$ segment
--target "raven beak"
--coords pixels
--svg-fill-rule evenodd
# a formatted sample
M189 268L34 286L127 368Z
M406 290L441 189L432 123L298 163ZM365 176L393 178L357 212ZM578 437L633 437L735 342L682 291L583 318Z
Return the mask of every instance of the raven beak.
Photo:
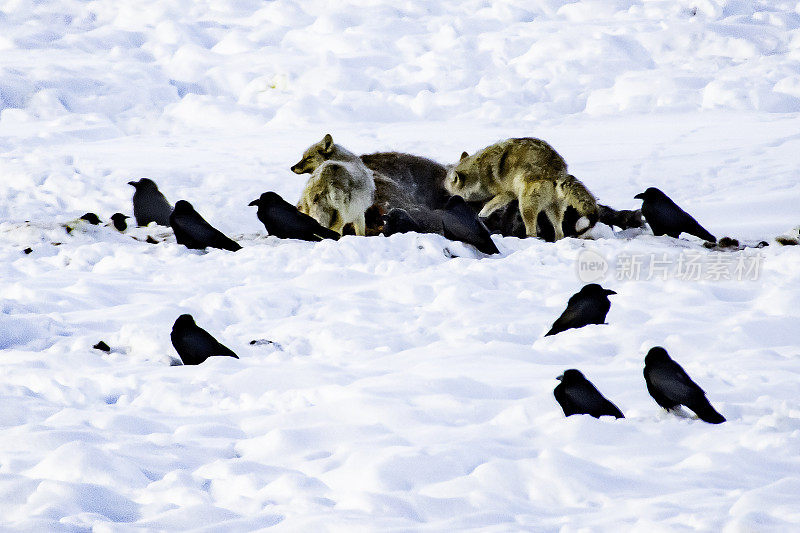
M135 187L138 185L138 182L134 181L129 181L128 184Z
M635 199L639 199L644 200L645 198L644 193L640 193L634 196Z
M253 200L247 205L250 206L258 206L259 204L259 200Z
M555 379L559 381L563 381L564 375L562 374L558 376Z
M609 289L606 289L605 292L605 294L610 295L615 295L618 293L614 291Z

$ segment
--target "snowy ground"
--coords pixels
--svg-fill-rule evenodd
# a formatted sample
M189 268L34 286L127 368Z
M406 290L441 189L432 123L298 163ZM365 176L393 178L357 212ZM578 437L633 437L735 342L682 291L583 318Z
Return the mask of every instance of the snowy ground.
M800 347L800 246L709 253L696 241L597 230L597 240L496 239L503 255L488 258L436 235L356 238L314 244L268 238L248 202L269 189L295 200L305 181L287 170L325 132L356 153L398 149L448 162L504 137L527 135L547 139L604 203L621 209L639 207L633 196L651 185L660 187L717 235L767 241L800 223L800 5L795 1L533 1L477 2L279 1L271 2L25 2L0 3L0 528L33 531L208 530L245 531L273 526L285 531L554 531L787 531L800 528ZM122 235L105 226L67 235L60 224L92 210L106 220L115 210L131 214L129 179L152 177L171 201L187 199L211 222L243 244L241 252L193 252L173 243L145 244L148 228ZM663 344L705 390L728 422L718 427L666 414L648 396L641 373L645 352ZM576 264L590 249L611 265L602 283L615 290L607 325L541 337L581 285ZM623 257L644 257L646 267L662 255L700 255L704 264L758 261L757 280L744 280L618 279ZM578 368L627 415L625 420L564 417L551 392L565 368ZM174 319L185 311L240 355L191 367L169 366L176 357L168 336ZM102 338L113 348L108 356L90 347Z

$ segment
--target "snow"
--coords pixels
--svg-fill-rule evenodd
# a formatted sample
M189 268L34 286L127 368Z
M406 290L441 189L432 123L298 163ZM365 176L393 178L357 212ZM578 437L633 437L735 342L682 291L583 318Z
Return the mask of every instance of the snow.
M800 528L797 495L800 490L800 373L797 325L800 318L800 247L777 246L733 252L707 251L699 241L596 228L594 240L566 239L557 243L496 237L502 255L490 257L436 235L401 235L312 243L269 238L248 203L269 189L295 201L305 182L288 169L325 132L355 154L397 149L448 163L504 137L537 136L551 143L602 202L622 210L639 207L633 195L657 185L715 234L749 242L773 239L799 225L800 5L794 0L587 0L384 2L376 0L156 2L0 1L0 529L27 531L223 530L351 531L583 531L786 531ZM176 244L169 229L137 228L122 235L110 227L85 225L68 236L61 225L91 210L107 221L115 211L132 214L130 178L152 177L171 202L187 198L208 221L244 245L239 252L194 252ZM663 412L647 394L642 375L644 354L654 345L664 345L729 421L717 427ZM609 262L603 285L616 290L606 324L542 337L581 283L576 264L589 251ZM644 271L663 255L699 254L704 262L760 259L756 280L617 279L624 257L644 256ZM576 367L627 415L623 420L564 417L552 394L557 374ZM169 366L178 358L168 338L173 321L185 312L242 358L213 358L198 367ZM90 348L102 339L113 349L107 354ZM145 244L148 234L166 242Z

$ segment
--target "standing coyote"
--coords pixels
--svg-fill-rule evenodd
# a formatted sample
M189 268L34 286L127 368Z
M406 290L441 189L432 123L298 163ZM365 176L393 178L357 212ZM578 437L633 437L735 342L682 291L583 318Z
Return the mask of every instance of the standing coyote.
M299 162L290 168L296 174L311 173L298 205L298 209L316 219L320 224L341 234L345 225L352 222L356 235L364 236L366 232L365 212L372 205L375 194L375 184L372 171L367 168L359 157L334 143L331 134L326 134L323 140L308 148Z
M465 151L456 165L448 170L445 186L451 194L460 195L470 201L487 201L479 213L484 218L516 199L518 203L526 234L535 237L538 230L537 217L542 210L553 225L556 240L564 238L563 219L569 205L578 213L574 223L585 216L591 226L596 220L597 203L581 182L568 174L566 162L550 145L540 139L530 138L513 138L488 146L470 157Z

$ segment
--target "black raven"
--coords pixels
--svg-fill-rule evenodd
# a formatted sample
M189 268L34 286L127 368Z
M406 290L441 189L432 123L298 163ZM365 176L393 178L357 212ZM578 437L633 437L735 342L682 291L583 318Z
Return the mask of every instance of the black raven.
M697 414L700 419L709 423L717 424L727 421L724 417L714 409L706 397L704 392L687 374L681 366L672 359L663 347L654 347L648 353L645 358L644 376L649 393L660 406L668 410L683 405Z
M138 226L146 226L151 222L155 222L159 225L166 226L170 225L169 218L173 208L169 203L165 197L159 190L155 182L147 178L143 178L137 181L131 181L127 183L134 187L135 191L133 197L133 212Z
M564 412L565 416L570 416L576 414L588 414L596 418L605 415L613 416L618 419L624 417L623 413L611 402L603 396L591 382L579 371L575 369L569 369L556 378L562 382L554 388L554 395Z
M175 233L177 242L191 249L203 249L210 247L234 251L241 249L240 245L226 236L207 222L200 214L196 212L190 203L184 200L179 200L169 218L170 225Z
M657 188L651 187L644 192L639 194L633 198L642 199L642 214L655 235L667 235L677 239L682 232L690 234L711 242L716 242L716 238L704 228L690 215L683 210L664 193Z
M214 356L230 356L238 359L237 355L231 350L217 341L214 337L205 330L197 325L190 314L183 314L176 319L171 332L171 340L174 347L184 365L199 365L209 357Z
M554 323L545 336L555 335L568 329L577 328L592 324L604 324L606 316L610 308L609 295L618 294L614 291L606 289L597 284L593 283L585 286L577 293L569 298L566 310L562 314Z
M281 196L274 192L264 192L257 200L251 201L248 206L258 206L257 215L258 219L263 223L268 233L279 238L289 238L310 241L320 241L324 239L338 240L340 236L337 232L321 225L312 217L299 211L295 206L284 200Z

